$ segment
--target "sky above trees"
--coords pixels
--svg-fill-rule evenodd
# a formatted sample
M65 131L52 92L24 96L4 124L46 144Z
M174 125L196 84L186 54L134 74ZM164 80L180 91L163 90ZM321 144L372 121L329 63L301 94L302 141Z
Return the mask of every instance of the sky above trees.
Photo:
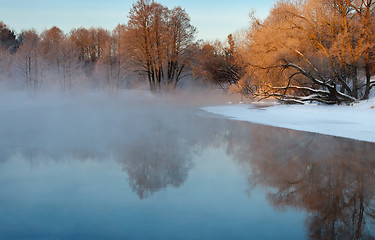
M127 22L130 9L135 0L110 0L106 1L100 0L67 0L63 1L53 0L21 0L17 1L6 1L2 2L0 10L1 20L18 33L25 29L35 28L39 33L53 26L57 26L65 32L69 32L72 28L85 27L101 27L112 30L119 24L123 24ZM252 9L256 9L256 15L262 18L267 16L270 9L275 1L271 0L258 1L254 0L238 0L234 1L224 0L211 1L191 0L159 0L158 2L171 8L178 6L184 8L191 18L191 22L198 30L197 38L207 40L225 39L227 35L237 30L249 26L249 13Z

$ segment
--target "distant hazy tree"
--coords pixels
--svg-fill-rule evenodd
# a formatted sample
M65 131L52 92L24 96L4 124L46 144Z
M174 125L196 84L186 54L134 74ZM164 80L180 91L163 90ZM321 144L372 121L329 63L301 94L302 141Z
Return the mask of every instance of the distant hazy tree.
M21 35L20 40L21 38L21 44L17 53L18 59L18 63L22 71L22 75L24 76L26 81L26 85L28 89L34 91L40 88L42 84L41 72L40 43L40 39L38 34L33 30L24 31Z
M48 30L45 30L41 35L41 53L43 57L47 59L50 64L54 64L58 66L59 66L60 61L59 57L59 53L61 46L61 42L64 40L65 36L61 29L57 28L59 27L54 26Z
M62 58L61 60L62 55L61 53L62 47L61 45L65 38L65 36L61 29L55 26L45 31L40 35L41 40L40 47L40 53L47 66L47 71L50 75L50 81L55 82L57 77L58 82L61 82L62 72L61 66Z
M197 30L190 24L190 19L185 10L178 7L171 10L160 4L150 0L140 0L135 3L130 11L125 44L133 62L135 67L135 71L146 76L148 80L151 91L158 92L164 84L168 89L174 89L179 81L183 76L189 56L189 47L193 42Z
M3 22L0 21L0 81L6 79L9 72L9 66L10 68L9 60L11 59L10 54L10 49L8 49L12 46L12 42L11 38L15 40L15 36L10 33L12 33Z
M115 89L116 93L119 88L121 83L127 75L128 71L127 69L130 58L129 54L126 48L126 44L125 43L127 38L126 35L127 34L126 27L125 25L119 25L113 30L112 35L112 40L114 44L113 46L112 53L111 61L112 61L114 69L114 74L113 76L116 81L115 82Z
M8 49L2 48L0 46L0 81L6 80L9 79L12 72L12 58L10 54Z
M74 43L80 54L79 56L79 60L84 63L84 67L87 74L89 75L92 73L99 58L102 58L103 50L108 40L109 42L110 35L108 31L101 28L92 28L88 29L82 28L77 29L73 29L70 33L70 40Z
M125 62L127 53L126 53L123 42L124 36L126 32L124 25L118 25L112 32L111 34L107 33L105 38L100 39L102 40L100 45L101 51L100 57L98 60L98 70L105 74L105 81L104 83L107 88L115 94L116 94L121 82L125 75L126 71L126 67Z
M93 53L93 49L95 49L94 43L92 38L90 36L90 31L84 28L79 28L77 29L73 29L70 33L70 39L75 45L75 46L79 53L79 61L83 63L85 67L86 72L90 74L91 74L96 59L94 54Z
M79 59L80 53L73 42L68 38L64 38L61 42L60 45L59 58L61 62L60 63L62 77L61 86L64 93L67 89L70 91L72 90L73 77L75 73L77 73L81 68L82 63Z
M82 61L91 61L92 57L91 50L92 47L93 49L93 44L89 36L89 34L90 34L88 30L84 28L77 28L79 29L75 29L71 30L70 34L70 38L71 40L79 51L79 59Z
M10 53L15 53L18 47L18 43L17 38L14 32L9 29L6 25L6 24L1 21L0 22L0 48L4 48L8 50L9 50Z

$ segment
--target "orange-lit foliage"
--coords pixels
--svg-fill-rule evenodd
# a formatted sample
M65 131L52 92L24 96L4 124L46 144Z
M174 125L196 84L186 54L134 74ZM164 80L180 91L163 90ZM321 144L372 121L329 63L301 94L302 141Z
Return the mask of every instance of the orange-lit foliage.
M268 18L262 21L254 19L252 27L249 33L249 47L245 56L248 67L247 72L253 83L260 91L271 96L276 96L281 100L299 102L315 100L327 103L351 102L362 97L367 98L370 87L369 73L374 63L374 56L373 31L370 27L374 19L375 2L369 1L331 0L333 1L311 0L307 1L280 1L275 4ZM369 15L365 16L366 11ZM365 74L366 78L361 77Z

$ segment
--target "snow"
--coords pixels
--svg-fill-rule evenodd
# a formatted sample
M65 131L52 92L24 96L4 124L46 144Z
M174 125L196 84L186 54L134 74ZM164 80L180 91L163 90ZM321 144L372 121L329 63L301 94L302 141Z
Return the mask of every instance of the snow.
M210 106L201 108L208 112L226 117L231 119L284 128L335 136L370 142L375 142L375 97L373 99L356 104L352 106L344 106L306 105L277 105L266 107L256 104L232 104L217 106Z

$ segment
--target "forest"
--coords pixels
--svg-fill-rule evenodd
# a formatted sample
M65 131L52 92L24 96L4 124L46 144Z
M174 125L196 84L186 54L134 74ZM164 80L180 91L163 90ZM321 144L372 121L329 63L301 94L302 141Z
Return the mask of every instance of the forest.
M249 14L249 28L229 34L226 40L211 42L196 39L197 30L191 23L190 15L181 7L169 8L152 0L137 0L129 11L127 24L120 24L112 31L100 28L76 28L65 34L57 25L40 33L32 29L25 30L18 34L4 23L0 21L0 86L12 89L25 89L34 93L42 89L59 89L64 93L83 88L96 89L104 89L116 94L118 90L147 86L152 93L170 93L183 86L182 79L187 79L192 82L204 81L206 85L221 88L226 91L260 99L267 98L274 98L282 102L302 104L310 102L317 102L327 104L348 104L364 99L368 99L375 84L374 74L375 68L375 0L280 0L275 3L266 19L257 19L255 11Z

